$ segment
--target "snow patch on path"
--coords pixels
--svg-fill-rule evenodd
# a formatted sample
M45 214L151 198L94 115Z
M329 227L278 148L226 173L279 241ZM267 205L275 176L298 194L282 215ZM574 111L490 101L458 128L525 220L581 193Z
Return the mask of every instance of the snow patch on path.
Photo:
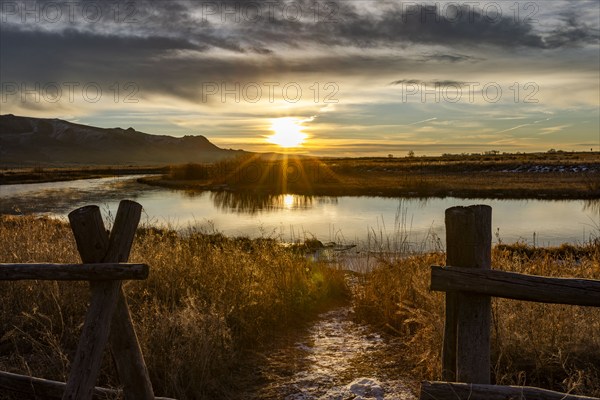
M405 381L399 380L397 376L389 376L384 372L386 363L390 362L389 356L393 357L385 340L367 326L357 323L353 320L351 307L341 307L320 315L318 319L302 338L287 348L278 351L268 357L265 373L269 381L257 394L255 398L268 399L303 400L412 400L416 398L407 386ZM389 355L387 360L382 358L382 354Z

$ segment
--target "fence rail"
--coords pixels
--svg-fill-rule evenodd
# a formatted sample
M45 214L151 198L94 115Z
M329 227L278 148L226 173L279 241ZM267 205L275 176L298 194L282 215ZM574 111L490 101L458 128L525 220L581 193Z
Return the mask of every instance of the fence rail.
M503 400L507 399L548 400L570 400L599 399L554 392L538 388L491 385L490 335L491 329L491 296L528 301L600 307L600 281L580 279L554 278L491 270L491 207L483 205L448 208L445 213L447 252L447 267L431 266L431 290L446 292L444 338L442 349L442 378L445 382L422 382L420 400Z
M445 399L460 400L507 400L511 399L518 400L597 400L597 398L573 395L532 387L510 386L504 386L476 384L441 382L424 382L421 389L422 393L420 400L441 400Z
M479 270L471 268L455 267L443 267L431 266L431 290L448 292L453 291L462 291L497 297L545 303L563 304L600 307L600 281L583 279L559 278L554 278L494 270Z
M37 399L62 399L66 387L66 383L57 381L33 377L0 371L0 387L14 392L32 395ZM122 398L123 392L122 390L111 389L99 387L95 387L92 392L93 399L99 399L104 400ZM155 397L154 400L175 400L167 397Z
M147 278L149 273L149 269L147 265L143 264L119 263L77 264L32 263L28 264L10 264L2 263L0 266L0 281L33 280L78 281L128 280L143 280Z
M119 205L111 234L106 231L98 206L88 206L77 209L69 214L69 220L83 264L0 264L0 280L86 280L90 282L91 297L77 349L72 364L67 383L53 381L0 371L0 388L30 395L39 398L61 398L65 400L88 400L108 395L113 399L117 391L95 387L106 345L110 345L118 376L123 389L122 394L126 400L156 400L122 288L121 280L146 279L150 268L144 264L127 264L128 258L141 215L142 206L135 202L123 199Z

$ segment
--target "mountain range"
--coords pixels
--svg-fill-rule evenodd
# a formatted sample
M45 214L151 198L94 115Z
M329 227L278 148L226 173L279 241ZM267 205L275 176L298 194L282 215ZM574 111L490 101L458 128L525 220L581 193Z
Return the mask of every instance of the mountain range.
M149 134L137 131L133 128L102 128L74 123L58 119L47 119L8 115L0 115L0 165L16 167L23 166L104 165L158 165L194 162L211 162L244 153L240 150L222 149L210 142L206 137L199 135L190 135L182 137Z

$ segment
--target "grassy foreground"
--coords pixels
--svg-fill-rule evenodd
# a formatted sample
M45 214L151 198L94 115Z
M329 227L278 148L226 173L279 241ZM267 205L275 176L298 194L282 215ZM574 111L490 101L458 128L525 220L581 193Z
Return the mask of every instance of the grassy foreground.
M600 198L600 153L541 153L514 155L476 155L429 157L383 158L319 158L291 156L267 157L256 155L246 155L212 164L192 164L172 166L167 174L157 177L145 177L138 180L144 183L174 188L196 190L222 190L253 193L341 196L366 195L374 196L439 197L449 196L478 198L536 198L559 199L566 198L591 199Z
M498 384L535 386L575 394L600 397L600 312L598 308L534 303L492 298L492 382ZM380 267L368 274L356 297L357 313L361 318L399 338L405 350L398 354L407 371L418 379L439 380L444 319L444 294L428 290L430 265L445 265L445 254L437 253L399 259L393 262L381 260ZM563 246L555 249L535 249L522 245L509 246L501 245L495 247L492 254L492 268L535 275L600 279L600 240L596 242L582 247Z
M320 264L307 262L303 256L285 249L272 240L228 239L218 234L210 235L190 231L183 236L167 230L139 229L129 261L146 263L151 266L150 278L144 281L130 281L125 286L135 326L149 369L156 394L182 399L235 397L235 377L243 373L239 368L246 355L264 347L271 337L284 330L299 325L326 303L344 298L347 293L343 273ZM89 291L86 283L26 282L0 282L0 369L62 381L66 380L83 321ZM69 226L62 222L45 218L0 216L0 262L80 262ZM110 357L105 357L100 382L103 386L114 387L118 385Z
M237 387L248 368L244 361L291 327L299 326L321 307L346 297L348 292L342 272L317 263L308 263L302 255L290 251L270 240L229 239L219 235L207 235L191 231L184 237L171 231L141 228L134 243L131 261L148 263L151 267L150 279L128 282L125 287L136 328L157 394L184 399L207 398L236 398ZM497 384L531 385L576 394L600 396L600 314L597 308L541 304L495 299L492 304L492 379ZM361 284L354 289L356 316L398 339L405 350L397 354L406 374L417 379L440 379L440 358L443 330L443 294L428 291L430 266L446 263L443 252L407 257L386 256L379 260L379 267L361 277ZM0 287L0 369L63 381L67 376L81 326L88 296L87 284L44 282L1 282ZM79 262L69 227L58 221L45 218L0 216L0 262ZM516 245L494 247L493 268L539 275L600 279L600 244L598 240L585 246L542 249ZM100 384L111 387L118 386L110 357L105 357Z

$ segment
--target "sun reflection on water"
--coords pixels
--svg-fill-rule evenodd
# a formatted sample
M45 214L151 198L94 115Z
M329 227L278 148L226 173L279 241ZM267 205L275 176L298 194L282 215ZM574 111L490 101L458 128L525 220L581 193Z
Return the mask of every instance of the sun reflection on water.
M291 209L294 205L295 201L294 197L296 196L290 194L286 194L283 198L283 204L286 209Z

